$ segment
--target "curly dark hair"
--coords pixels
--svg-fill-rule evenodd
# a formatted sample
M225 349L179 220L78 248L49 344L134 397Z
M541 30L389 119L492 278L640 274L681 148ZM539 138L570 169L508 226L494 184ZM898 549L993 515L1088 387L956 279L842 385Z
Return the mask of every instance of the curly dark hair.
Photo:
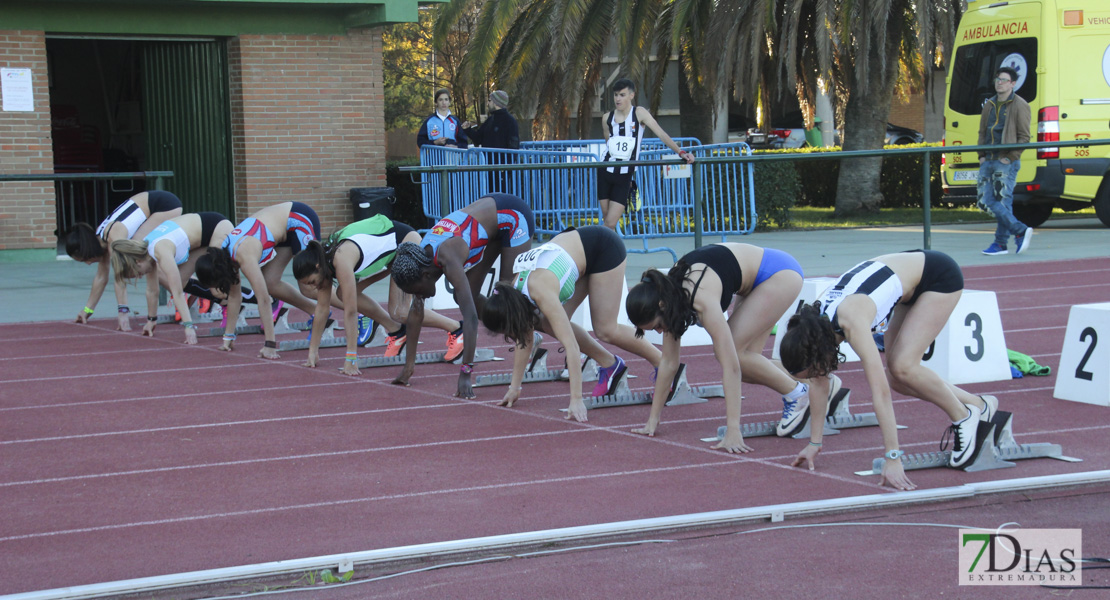
M317 240L313 240L308 243L307 247L294 257L292 263L292 271L295 278L299 281L314 274L319 274L321 287L335 278L335 271L333 262L336 245L330 243L326 246Z
M66 239L66 252L73 260L84 261L104 256L106 249L92 227L85 223L77 223L68 233Z
M423 247L418 244L410 242L404 242L398 245L391 267L391 275L394 282L403 290L407 291L410 286L418 282L423 276L424 269L433 267L432 259L427 256Z
M626 313L636 328L635 336L642 339L644 333L642 326L649 324L659 315L662 319L662 324L666 332L675 338L680 338L690 326L697 322L697 314L693 307L690 293L683 286L691 267L681 258L666 275L652 268L643 273L640 283L633 287L626 300Z
M540 316L535 304L520 291L505 282L497 282L481 313L481 321L491 333L502 334L506 342L514 343L518 348L524 348L527 341L532 339L533 332L540 327Z
M224 248L210 248L196 260L195 273L200 284L206 288L220 290L223 294L228 295L232 286L239 282L239 266L232 258L228 249Z
M790 318L780 346L780 357L783 367L792 374L810 370L813 377L824 376L837 369L839 363L845 360L844 354L840 353L835 331L829 319L821 312L820 301L810 304L803 304L795 315Z

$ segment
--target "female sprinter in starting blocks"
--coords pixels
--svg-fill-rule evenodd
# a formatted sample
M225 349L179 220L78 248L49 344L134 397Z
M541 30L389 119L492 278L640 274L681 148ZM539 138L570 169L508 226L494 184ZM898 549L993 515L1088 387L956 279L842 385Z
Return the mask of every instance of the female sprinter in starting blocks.
M576 358L581 350L600 365L599 380L594 389L595 396L613 393L613 388L626 370L624 361L603 348L580 327L571 323L570 318L588 295L593 329L600 340L641 356L657 368L660 363L660 351L645 340L637 339L631 326L617 324L627 261L625 247L618 234L605 226L589 226L565 231L539 247L519 255L514 262L512 283L497 283L482 312L482 321L491 332L500 334L517 345L511 384L500 405L511 406L519 398L524 371L531 352L534 330L539 328L556 337L565 347L570 384L570 402L567 417L586 422L586 408L582 397L581 366Z
M109 280L108 274L110 262L110 244L116 240L142 238L163 222L182 214L182 203L176 195L166 191L156 190L137 194L119 206L94 230L88 224L79 223L67 234L66 247L67 254L75 260L89 264L97 264L97 269L88 300L82 312L78 314L76 322L85 323L92 314ZM118 305L118 330L130 331L130 310L127 304L126 286L117 278L115 288Z
M370 342L373 327L360 321L370 319L387 330L385 357L397 356L406 343L406 323L411 301L394 283L390 283L388 311L362 292L371 284L389 275L397 247L404 242L418 242L421 236L411 227L381 214L349 225L332 235L325 245L313 240L293 259L292 270L302 289L315 290L317 307L314 323L326 321L327 307L332 304L333 282L338 285L337 294L344 311L346 331L354 331L357 325L359 337L347 336L347 354L342 371L355 377L360 374L357 364L357 346ZM460 323L431 311L426 311L429 325L454 333L461 327ZM313 327L306 366L315 367L323 328ZM452 347L450 343L444 360L452 361L462 353L462 345L460 340ZM457 338L450 336L449 342Z
M823 376L835 370L841 358L837 345L846 340L861 358L886 451L880 481L900 490L916 489L903 470L890 389L931 402L943 410L952 423L945 435L954 435L951 467L960 467L973 457L979 420L990 420L998 406L993 396L975 396L941 379L935 372L921 364L922 356L943 328L963 293L963 275L957 263L944 253L930 250L918 250L879 256L854 266L816 300L791 318L780 348L781 364L795 377L811 380L811 413L823 416L827 406L823 392L828 380ZM822 444L822 427L812 427L810 441L793 462L794 466L806 465L812 470ZM887 365L885 369L872 332L884 319L889 321L884 340Z
M269 359L279 359L274 331L274 320L276 316L272 311L271 296L292 305L309 314L314 314L317 305L281 279L282 273L294 255L320 236L320 222L314 210L301 202L285 202L259 210L232 230L219 248L210 248L196 261L196 274L201 285L208 288L218 297L227 299L227 320L221 350L232 351L236 337L235 330L242 301L242 293L239 274L241 269L254 290L265 337L264 345L258 356ZM324 323L317 322L313 326L323 328L326 324L326 318Z
M149 277L146 293L148 306L148 321L143 330L144 335L153 335L157 320L158 283L170 291L178 314L185 316L190 314L184 291L184 287L194 272L196 263L201 253L195 252L202 248L219 248L233 228L233 224L220 213L212 212L184 214L164 222L140 240L131 239L114 241L111 245L112 254L111 263L116 275L116 280L121 282L149 274L157 270L157 277ZM184 330L186 344L197 344L196 329L186 319Z
M393 280L401 290L414 296L408 323L409 346L404 367L393 383L407 386L415 367L416 347L424 318L424 299L435 296L436 283L444 274L454 290L454 298L462 313L463 347L462 362L456 396L464 398L474 397L470 379L475 351L478 313L485 300L479 290L496 259L500 258L500 280L507 280L511 275L513 262L519 254L530 249L535 227L533 212L523 200L510 194L492 193L440 219L418 243L405 242L399 245L391 270Z
M761 354L767 339L777 320L789 309L801 290L803 281L802 269L796 260L785 252L739 243L723 243L704 246L686 254L665 274L653 269L644 272L641 282L630 291L626 303L627 314L637 328L636 335L641 337L645 329L663 333L663 356L655 386L651 411L646 426L632 431L651 436L656 431L671 382L679 366L681 337L696 322L706 329L712 340L715 355L723 370L722 382L726 401L727 435L712 448L746 453L752 449L744 442L740 427L741 411L741 381L761 384L781 394L785 405L803 403L809 388L792 379L783 369ZM734 297L739 297L731 315L726 319L724 314Z

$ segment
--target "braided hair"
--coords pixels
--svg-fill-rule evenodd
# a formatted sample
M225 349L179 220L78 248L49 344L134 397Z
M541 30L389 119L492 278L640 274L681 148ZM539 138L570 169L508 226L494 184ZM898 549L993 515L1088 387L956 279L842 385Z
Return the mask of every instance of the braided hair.
M419 282L425 269L434 267L431 258L427 256L422 246L412 242L403 242L397 247L391 269L391 275L393 280L402 290L406 290L415 283Z
M239 266L232 258L227 248L217 248L209 247L206 252L197 259L195 267L195 273L200 284L206 288L218 290L229 296L231 287L239 282Z
M689 327L697 322L697 313L693 306L690 293L683 285L688 276L690 266L681 258L666 275L654 269L650 269L644 272L639 283L630 291L626 300L626 311L630 319L636 326L635 336L640 339L644 334L642 326L651 323L657 316L661 317L663 327L668 334L677 339L681 337Z
M489 298L485 303L481 313L481 321L489 331L503 335L506 342L511 342L520 348L524 348L534 332L540 325L540 314L534 303L519 290L504 282L497 282Z
M821 312L820 300L810 304L803 304L795 315L790 318L780 346L780 357L783 367L792 374L809 370L812 377L824 376L837 369L839 363L845 360L836 341L836 333L828 317Z

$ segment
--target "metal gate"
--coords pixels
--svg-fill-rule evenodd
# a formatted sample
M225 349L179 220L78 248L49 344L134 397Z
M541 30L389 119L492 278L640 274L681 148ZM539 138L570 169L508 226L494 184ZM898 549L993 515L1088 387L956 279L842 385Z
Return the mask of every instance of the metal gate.
M141 60L144 98L143 121L146 134L147 164L149 169L173 171L175 177L166 186L183 200L184 212L217 211L235 222L233 195L228 62L225 41L149 42L142 44Z

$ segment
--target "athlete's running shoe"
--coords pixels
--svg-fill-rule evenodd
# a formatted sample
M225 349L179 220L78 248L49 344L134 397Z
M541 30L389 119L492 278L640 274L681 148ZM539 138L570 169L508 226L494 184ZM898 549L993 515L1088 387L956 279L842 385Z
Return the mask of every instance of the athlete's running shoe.
M949 467L958 468L964 466L972 458L977 440L977 433L981 412L979 408L973 405L966 405L969 416L957 423L950 425L942 439L940 449L945 450L948 444L948 440L952 439L952 449L949 463Z
M462 327L458 329L448 333L446 349L444 360L448 362L454 361L463 353L464 347L464 339Z
M386 338L386 349L384 355L386 357L392 357L399 356L407 341L406 328L404 324L396 332L388 334Z
M807 393L797 400L790 400L782 396L783 406L781 421L776 425L776 435L780 437L785 437L792 436L803 428L807 422L810 414L809 407L808 389Z
M998 398L992 395L980 395L979 397L983 400L986 406L985 409L982 409L980 420L983 421L990 421L998 410Z
M220 304L220 309L222 317L220 328L226 330L227 316L227 307Z
M363 315L359 314L357 318L358 330L358 339L357 344L361 347L366 346L371 340L378 326L377 323L370 318Z
M282 300L278 300L276 304L277 305L273 305L272 317L275 322L283 313L284 303Z
M613 365L609 367L599 367L598 372L598 380L594 387L593 394L596 397L614 394L621 379L627 370L626 364L620 356L615 356L615 361Z
M198 314L206 314L210 312L212 305L212 301L206 298L198 298L197 301Z

